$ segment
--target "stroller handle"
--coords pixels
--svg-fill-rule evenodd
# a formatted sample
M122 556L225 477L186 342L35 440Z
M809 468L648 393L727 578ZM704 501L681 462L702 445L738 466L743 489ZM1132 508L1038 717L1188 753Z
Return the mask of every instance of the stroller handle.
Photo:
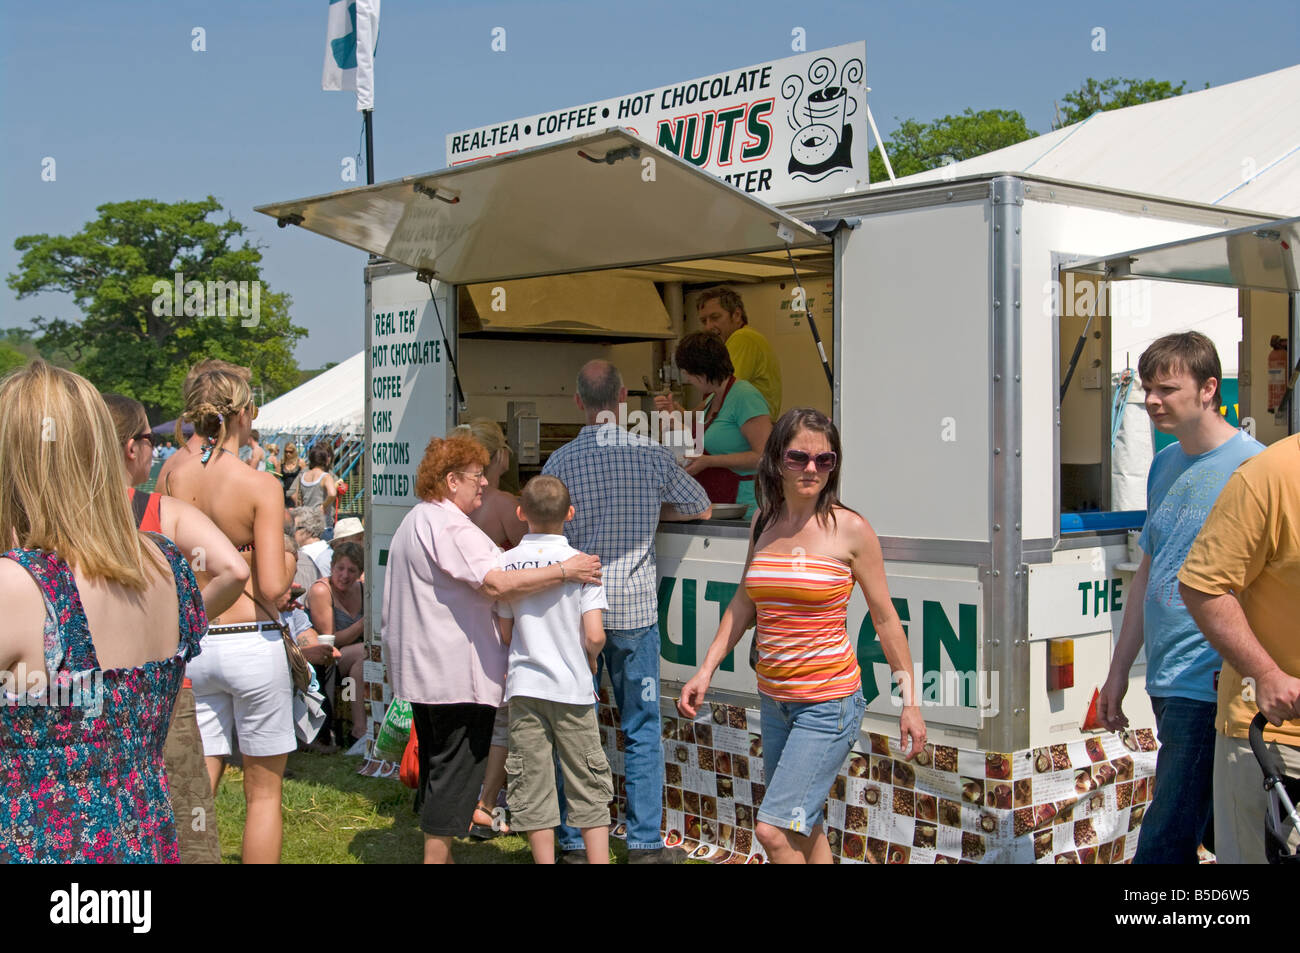
M1252 750L1265 776L1265 787L1269 786L1272 781L1283 778L1285 774L1285 769L1280 759L1266 748L1263 736L1263 729L1268 723L1266 716L1261 712L1257 712L1249 727L1249 742Z

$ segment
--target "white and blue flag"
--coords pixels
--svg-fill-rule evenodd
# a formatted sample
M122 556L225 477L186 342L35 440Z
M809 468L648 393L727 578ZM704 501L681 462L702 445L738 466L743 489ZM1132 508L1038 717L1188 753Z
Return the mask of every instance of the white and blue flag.
M377 41L380 6L380 0L330 0L322 86L323 90L356 90L358 111L371 110L374 106L374 78L373 59Z

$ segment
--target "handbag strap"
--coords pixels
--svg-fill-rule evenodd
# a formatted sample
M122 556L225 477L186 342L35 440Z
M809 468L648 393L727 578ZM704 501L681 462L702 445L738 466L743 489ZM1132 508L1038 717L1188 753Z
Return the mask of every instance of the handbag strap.
M262 600L251 592L246 588L242 593L248 596L255 604L259 608L270 617L268 621L280 628L283 634L287 635L289 630L287 625L280 618L279 613L271 611Z
M701 441L703 438L703 434L716 419L719 414L731 388L737 380L733 374L728 380L720 394L712 395L709 410L703 423L701 434Z

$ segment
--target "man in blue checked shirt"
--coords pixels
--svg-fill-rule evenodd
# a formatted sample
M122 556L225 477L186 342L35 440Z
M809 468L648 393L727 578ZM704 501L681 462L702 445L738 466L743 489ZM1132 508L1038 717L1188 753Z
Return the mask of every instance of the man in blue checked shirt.
M606 360L592 360L579 371L575 400L588 420L575 439L551 454L542 472L561 479L568 488L575 511L573 520L565 524L565 535L573 547L600 557L608 608L605 613L606 641L600 664L608 669L625 739L627 842L630 863L682 863L686 851L664 847L661 830L664 767L659 712L660 638L658 626L657 573L654 543L658 522L709 519L712 507L704 489L677 464L671 451L647 437L629 433L613 422L596 423L603 411L615 416L628 396L618 369ZM586 859L580 832L567 826L559 828L560 862L581 863Z

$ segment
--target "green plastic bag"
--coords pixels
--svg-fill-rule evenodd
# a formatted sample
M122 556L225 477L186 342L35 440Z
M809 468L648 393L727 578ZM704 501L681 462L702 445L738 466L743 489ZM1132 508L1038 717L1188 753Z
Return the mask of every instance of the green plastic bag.
M412 711L409 702L395 698L389 705L375 742L375 752L381 758L386 760L400 762L407 745L412 727Z

